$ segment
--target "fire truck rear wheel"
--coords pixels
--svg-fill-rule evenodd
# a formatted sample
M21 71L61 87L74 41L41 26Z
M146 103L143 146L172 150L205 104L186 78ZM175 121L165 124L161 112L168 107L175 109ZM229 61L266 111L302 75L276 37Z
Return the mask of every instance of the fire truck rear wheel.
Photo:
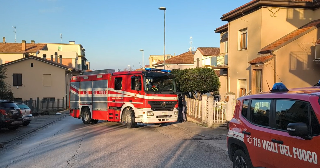
M128 109L128 108L124 110L123 114L122 121L126 126L128 128L135 128L137 124L136 125L134 111L132 109Z
M90 124L92 120L91 117L90 112L86 107L84 110L83 108L82 120L84 124Z

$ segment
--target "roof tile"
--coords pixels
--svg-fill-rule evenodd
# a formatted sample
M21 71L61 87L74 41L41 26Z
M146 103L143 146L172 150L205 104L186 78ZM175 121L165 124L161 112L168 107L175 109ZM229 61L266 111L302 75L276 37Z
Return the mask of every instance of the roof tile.
M295 30L279 39L263 48L258 52L263 54L267 53L271 53L270 52L275 50L283 46L289 42L312 30L314 28L320 27L320 19L312 21L305 25Z
M217 28L216 27L215 33L219 33L224 32L228 30L228 23L224 25Z
M38 44L26 43L26 49L24 52L22 49L22 43L0 43L0 53L35 53L39 50L41 50L45 48L47 44L43 44L39 43Z
M51 65L54 66L64 69L69 69L69 67L60 63L59 63L45 59L40 57L34 56L30 56L23 58L19 59L3 64L0 65L2 66L6 66L20 62L25 60L32 59L40 61Z
M203 56L219 56L220 54L220 48L216 47L198 47L198 49L201 53Z
M194 56L195 52L193 51L190 51L186 52L182 54L172 57L166 60L165 60L165 64L193 64L194 62ZM163 61L159 61L154 65L158 65L163 63L164 61L162 60Z
M265 63L273 58L273 55L264 55L266 56L261 56L254 59L249 62L250 64L254 64Z

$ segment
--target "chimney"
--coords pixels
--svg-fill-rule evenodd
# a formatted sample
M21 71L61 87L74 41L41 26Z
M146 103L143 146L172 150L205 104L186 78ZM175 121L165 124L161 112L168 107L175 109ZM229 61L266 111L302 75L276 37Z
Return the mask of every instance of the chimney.
M46 59L46 54L43 54L43 59Z
M58 63L58 56L56 51L55 54L55 62Z
M24 40L22 40L22 51L25 51L26 49L26 41Z
M7 43L5 41L5 37L3 37L3 43Z
M51 55L51 61L53 61L53 55Z
M59 55L59 63L62 64L62 55Z
M33 40L31 40L31 44L35 44L35 41Z
M69 44L75 44L75 41L69 41Z

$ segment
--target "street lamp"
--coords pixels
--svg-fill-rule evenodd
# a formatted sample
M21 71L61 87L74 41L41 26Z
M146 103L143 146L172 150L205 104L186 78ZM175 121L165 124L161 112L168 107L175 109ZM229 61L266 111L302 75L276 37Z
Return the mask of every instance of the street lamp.
M142 54L143 61L142 62L143 68L145 68L144 59L144 50L142 49L139 50L142 51L143 56Z
M166 7L160 7L159 10L163 10L164 12L164 60L163 65L165 70L165 15Z

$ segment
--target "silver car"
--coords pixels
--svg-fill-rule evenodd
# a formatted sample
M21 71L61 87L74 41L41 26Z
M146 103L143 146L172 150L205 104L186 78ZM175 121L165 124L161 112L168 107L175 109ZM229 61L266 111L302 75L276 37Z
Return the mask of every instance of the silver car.
M22 114L22 117L23 121L22 125L25 126L29 125L33 117L32 114L31 110L26 104L22 103L16 103L18 107L19 107Z

